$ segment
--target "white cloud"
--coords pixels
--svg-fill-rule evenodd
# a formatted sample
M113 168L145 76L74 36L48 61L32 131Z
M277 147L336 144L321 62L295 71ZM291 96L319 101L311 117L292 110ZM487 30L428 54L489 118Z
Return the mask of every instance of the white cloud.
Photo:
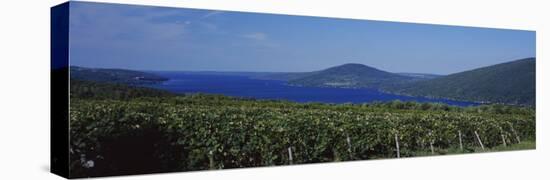
M258 47L263 47L272 48L279 47L279 45L278 43L273 41L273 39L269 38L269 37L266 33L260 32L253 32L255 33L250 33L242 35L241 37L252 40L253 41L249 44Z
M223 11L211 11L209 12L200 18L203 19L207 18L224 13Z
M243 37L245 38L261 41L266 40L268 38L266 34L265 33L257 32L253 32L255 33L244 34Z
M77 4L71 8L71 18L70 22L71 26L71 41L74 45L81 44L91 44L96 45L102 42L111 42L130 41L127 43L145 42L151 40L160 40L181 39L186 32L187 26L191 23L178 21L166 22L160 21L156 21L155 18L161 18L176 15L182 11L154 11L154 8L136 7L121 8L117 6L100 5L92 4Z
M200 25L207 30L214 31L218 30L218 26L216 24L205 22L200 22Z
M107 67L120 67L131 68L139 66L154 65L163 59L176 59L176 56L182 56L192 49L195 44L187 43L191 37L191 21L186 18L186 11L179 11L171 10L167 12L163 9L152 7L146 7L114 5L109 5L85 3L76 3L71 7L70 32L71 63L84 66L94 66L101 65Z

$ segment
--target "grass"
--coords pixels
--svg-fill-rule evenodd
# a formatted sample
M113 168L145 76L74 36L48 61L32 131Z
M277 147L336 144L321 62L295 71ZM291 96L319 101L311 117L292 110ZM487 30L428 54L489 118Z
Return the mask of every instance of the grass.
M466 154L472 153L495 152L509 151L526 150L536 149L536 142L533 140L527 140L520 143L508 145L506 146L502 145L489 148L482 149L481 147L468 147L461 149L458 147L453 147L445 149L441 149L437 148L434 149L434 153L432 154L431 150L427 150L413 151L407 152L409 157L415 157L428 156L443 155Z
M533 140L530 140L526 141L522 141L521 143L510 145L505 147L503 146L499 146L495 147L490 150L491 152L506 151L522 150L535 149L536 149L536 142Z

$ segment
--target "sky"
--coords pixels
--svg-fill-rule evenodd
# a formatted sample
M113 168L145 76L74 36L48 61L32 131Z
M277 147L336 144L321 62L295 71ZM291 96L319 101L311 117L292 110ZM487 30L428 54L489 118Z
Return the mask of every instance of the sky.
M320 70L347 63L359 63L391 72L427 73L444 75L528 57L535 57L535 31L527 31L407 23L297 16L175 8L82 2L71 2L69 26L70 65L100 68L119 68L141 70L200 71L293 72L302 72Z

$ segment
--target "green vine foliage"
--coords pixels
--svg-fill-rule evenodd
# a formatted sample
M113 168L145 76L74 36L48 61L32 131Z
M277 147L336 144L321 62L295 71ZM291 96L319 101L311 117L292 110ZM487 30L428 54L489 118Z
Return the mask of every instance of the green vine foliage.
M444 154L443 149L459 147L459 138L462 138L465 153L479 147L474 131L479 133L481 142L488 148L503 145L503 138L508 145L518 143L518 139L523 140L535 140L535 109L517 107L506 107L507 111L493 111L493 107L479 107L461 108L436 104L428 104L393 102L356 105L348 104L338 105L314 103L302 104L283 101L268 101L233 98L217 95L196 95L137 97L121 99L71 96L70 109L70 147L71 177L85 177L164 172L235 168L357 160L388 158L396 157L395 135L397 135L400 146L400 157L417 156L419 151L430 151L430 144L437 149L439 154ZM460 130L462 137L458 136Z

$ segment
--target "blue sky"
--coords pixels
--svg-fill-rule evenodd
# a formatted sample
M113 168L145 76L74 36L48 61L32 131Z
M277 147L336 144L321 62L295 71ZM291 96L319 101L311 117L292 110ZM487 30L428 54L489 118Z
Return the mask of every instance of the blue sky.
M70 19L70 65L106 68L120 68L144 70L224 71L289 72L314 71L346 63L359 63L392 72L403 72L448 74L522 58L535 56L535 31L525 31L433 25L296 16L204 10L78 2L71 2Z

